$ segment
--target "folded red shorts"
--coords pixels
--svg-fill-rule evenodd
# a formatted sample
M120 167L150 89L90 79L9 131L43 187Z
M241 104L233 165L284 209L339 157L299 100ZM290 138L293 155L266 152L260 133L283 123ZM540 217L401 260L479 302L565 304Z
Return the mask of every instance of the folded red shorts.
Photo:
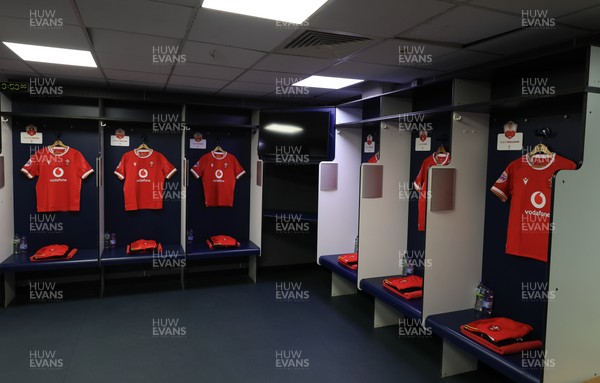
M338 256L338 262L344 266L345 266L353 270L357 270L358 266L358 253L348 253L350 254L345 254Z
M240 248L240 243L236 239L230 236L226 235L216 235L208 238L206 241L207 244L210 249L225 248Z
M423 282L422 277L414 275L399 277L392 277L384 279L383 283L383 287L392 292L406 299L412 299L421 298L423 294Z
M496 317L477 320L461 326L460 329L463 334L473 340L499 354L512 354L527 350L541 348L543 343L539 340L529 339L529 336L533 328L526 324L503 317Z
M127 247L126 253L129 254L147 253L156 251L158 252L162 252L162 245L154 240L141 239L130 243Z
M77 252L77 248L71 248L67 245L61 244L55 244L51 245L45 246L36 251L36 253L30 257L30 261L34 262L43 261L58 260L62 260L71 259Z

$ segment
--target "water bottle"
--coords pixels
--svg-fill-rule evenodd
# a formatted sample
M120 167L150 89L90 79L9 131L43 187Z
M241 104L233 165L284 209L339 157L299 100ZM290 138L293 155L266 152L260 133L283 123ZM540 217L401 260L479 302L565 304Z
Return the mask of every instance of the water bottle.
M482 304L482 312L487 315L491 315L492 311L493 302L494 296L493 290L489 288L486 288Z
M188 229L187 232L187 242L188 244L192 244L194 239L193 229Z
M104 247L105 249L109 249L110 247L110 234L107 232L105 232L104 237Z
M483 307L483 301L486 289L485 284L484 286L482 282L481 281L477 287L476 294L476 298L475 302L474 309L481 312Z
M412 258L410 257L408 252L406 252L404 256L405 262L405 275L413 275L414 273L414 264Z
M109 244L109 248L113 249L116 248L116 235L115 233L111 233L110 236Z
M19 253L20 249L20 238L18 234L15 234L14 238L13 239L13 254L15 254Z
M19 253L22 254L27 254L28 247L27 242L27 237L24 235L20 237L19 246Z

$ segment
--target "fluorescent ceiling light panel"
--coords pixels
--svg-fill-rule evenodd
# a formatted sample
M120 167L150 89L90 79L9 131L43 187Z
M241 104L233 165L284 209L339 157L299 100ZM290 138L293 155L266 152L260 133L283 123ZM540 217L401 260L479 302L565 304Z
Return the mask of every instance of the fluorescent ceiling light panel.
M286 134L296 134L300 133L303 129L300 127L293 125L283 124L273 123L268 125L264 127L264 129L269 131Z
M365 81L360 79L355 79L335 77L315 76L311 76L291 85L298 86L319 88L332 89L339 89Z
M90 67L96 68L97 66L90 52L81 50L59 48L8 42L2 42L21 58L26 61L40 62L45 63L68 65Z
M204 0L201 7L205 8L269 19L297 24L301 24L320 8L328 0Z

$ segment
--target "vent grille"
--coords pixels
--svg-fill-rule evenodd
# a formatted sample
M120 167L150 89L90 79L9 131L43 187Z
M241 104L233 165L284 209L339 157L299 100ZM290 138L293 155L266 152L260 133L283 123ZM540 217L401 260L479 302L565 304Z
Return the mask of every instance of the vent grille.
M282 53L303 55L306 56L324 58L335 58L339 59L344 58L369 44L374 40L364 37L306 30L286 44L278 52Z

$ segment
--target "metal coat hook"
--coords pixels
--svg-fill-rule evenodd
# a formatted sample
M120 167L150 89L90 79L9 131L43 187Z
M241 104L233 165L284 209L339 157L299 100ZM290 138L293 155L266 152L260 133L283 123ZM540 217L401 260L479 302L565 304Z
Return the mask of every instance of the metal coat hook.
M102 127L106 127L107 124L105 122L101 121L100 122L100 126Z
M2 123L7 123L9 121L6 117L5 119L2 115L1 120Z

